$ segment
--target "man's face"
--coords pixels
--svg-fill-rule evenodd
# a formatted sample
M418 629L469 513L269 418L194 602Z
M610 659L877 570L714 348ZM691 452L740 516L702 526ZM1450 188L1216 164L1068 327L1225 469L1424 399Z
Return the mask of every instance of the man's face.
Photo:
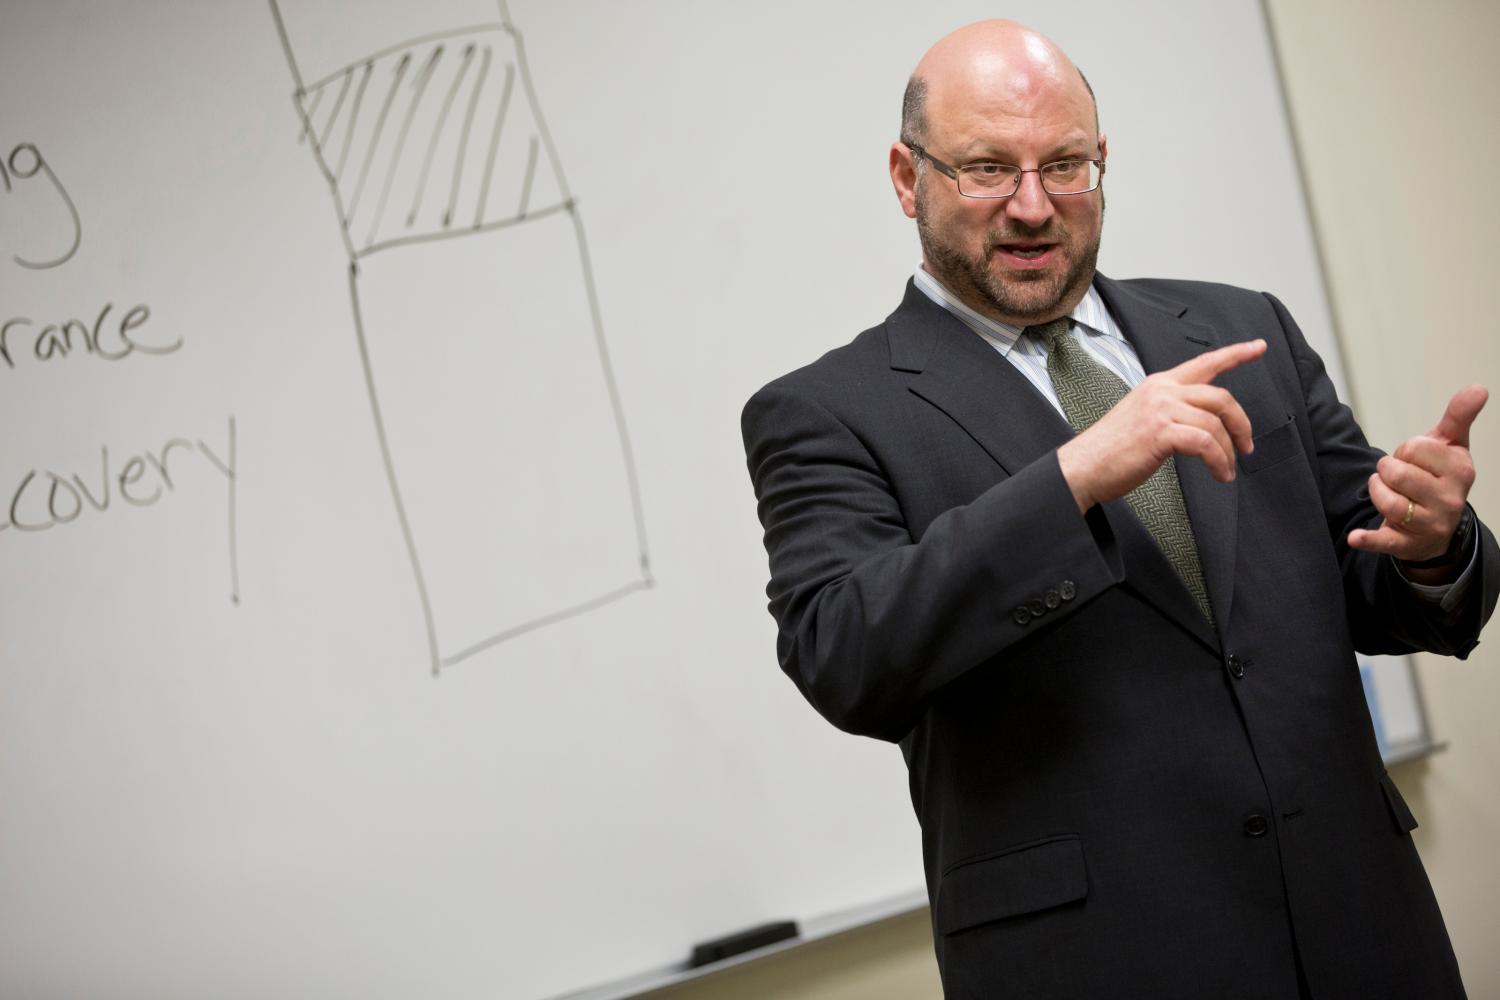
M1024 173L1018 193L1006 199L975 199L959 195L955 181L924 163L915 182L915 212L926 268L972 308L1020 327L1066 315L1085 293L1094 273L1101 236L1104 204L1102 189L1084 194L1054 196L1043 191L1037 173ZM1063 158L1104 158L1106 140L1096 132L1093 105L1079 80L1075 88L1053 82L1018 93L1015 87L985 88L982 81L966 81L963 87L935 95L928 105L928 151L953 167L987 160L1029 169Z

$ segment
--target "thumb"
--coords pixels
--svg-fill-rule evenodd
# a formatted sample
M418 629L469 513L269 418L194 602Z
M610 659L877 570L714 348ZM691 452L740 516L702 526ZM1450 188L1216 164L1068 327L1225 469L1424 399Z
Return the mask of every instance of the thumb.
M1487 402L1488 390L1480 385L1471 385L1458 391L1450 400L1432 435L1449 443L1468 448L1470 427Z

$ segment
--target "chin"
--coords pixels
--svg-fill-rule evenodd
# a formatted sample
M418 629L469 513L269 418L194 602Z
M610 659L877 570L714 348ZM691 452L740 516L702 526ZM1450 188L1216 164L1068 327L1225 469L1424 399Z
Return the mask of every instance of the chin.
M1048 281L1044 276L1020 281L1011 280L1003 284L990 284L986 290L992 300L1003 312L1016 317L1034 318L1045 315L1051 316L1067 296L1067 288L1058 286L1054 281Z

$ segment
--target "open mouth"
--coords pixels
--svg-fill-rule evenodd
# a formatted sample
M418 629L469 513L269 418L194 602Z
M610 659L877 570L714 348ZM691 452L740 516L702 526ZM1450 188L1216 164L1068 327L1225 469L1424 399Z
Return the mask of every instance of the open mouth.
M1056 248L1056 244L1048 243L1011 243L1001 245L996 249L1003 259L1012 266L1023 267L1035 267L1044 265L1049 261Z

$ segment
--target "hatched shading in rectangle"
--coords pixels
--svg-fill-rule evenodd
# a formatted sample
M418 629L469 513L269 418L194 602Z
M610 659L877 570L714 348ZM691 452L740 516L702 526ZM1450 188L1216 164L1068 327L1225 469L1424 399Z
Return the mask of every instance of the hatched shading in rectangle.
M356 257L401 244L491 229L564 210L570 201L555 160L541 138L536 110L518 76L520 37L512 26L502 23L428 38L378 53L301 87L295 96L305 125L298 141L311 143L332 188L346 235Z

